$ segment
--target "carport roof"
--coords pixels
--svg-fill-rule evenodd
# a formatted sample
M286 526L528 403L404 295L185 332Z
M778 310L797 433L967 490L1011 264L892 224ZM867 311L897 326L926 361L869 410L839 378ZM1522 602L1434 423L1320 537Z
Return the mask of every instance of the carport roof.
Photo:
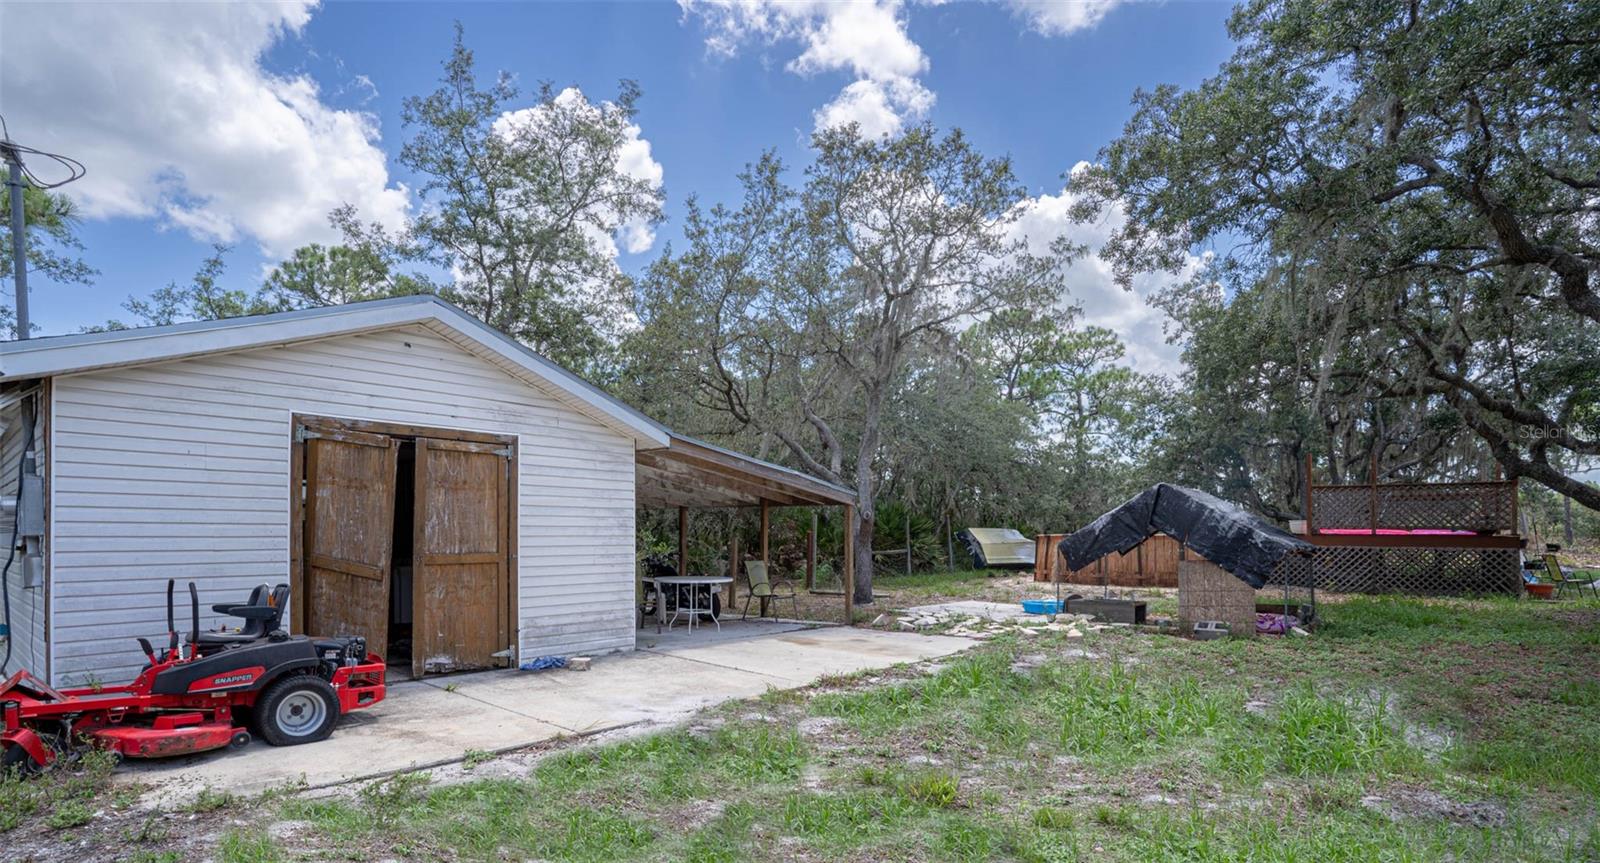
M764 502L778 506L831 506L855 504L855 495L849 489L781 466L671 432L668 448L639 451L636 456L636 497L639 507L676 507L703 508L757 506Z

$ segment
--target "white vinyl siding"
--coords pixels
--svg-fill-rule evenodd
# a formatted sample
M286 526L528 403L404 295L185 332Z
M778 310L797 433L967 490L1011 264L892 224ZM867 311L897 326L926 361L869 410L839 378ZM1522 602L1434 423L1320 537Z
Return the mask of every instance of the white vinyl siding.
M394 330L57 378L55 383L52 588L54 677L67 684L91 670L108 682L132 677L141 661L132 638L165 633L164 586L167 578L179 580L179 629L188 630L185 581L195 580L201 592L202 626L215 625L210 604L240 598L255 584L288 581L290 419L295 413L516 435L519 455L517 593L522 657L628 649L633 646L634 546L634 452L631 440L419 324Z
M24 668L42 677L46 672L46 617L44 587L24 588L22 555L19 549L4 574L9 591L11 655L2 677ZM15 496L18 488L18 462L27 439L26 431L21 422L21 405L13 403L0 412L0 468L0 496ZM0 565L4 564L14 544L13 518L0 516ZM36 451L41 462L46 458L41 434L42 410L35 422Z

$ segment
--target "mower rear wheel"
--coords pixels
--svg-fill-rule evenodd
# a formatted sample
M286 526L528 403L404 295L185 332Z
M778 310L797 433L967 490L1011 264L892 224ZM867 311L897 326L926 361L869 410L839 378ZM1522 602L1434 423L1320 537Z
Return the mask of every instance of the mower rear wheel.
M270 744L279 746L303 744L322 740L330 735L340 716L338 696L331 684L320 677L307 674L296 674L270 684L255 704L254 714L261 736Z

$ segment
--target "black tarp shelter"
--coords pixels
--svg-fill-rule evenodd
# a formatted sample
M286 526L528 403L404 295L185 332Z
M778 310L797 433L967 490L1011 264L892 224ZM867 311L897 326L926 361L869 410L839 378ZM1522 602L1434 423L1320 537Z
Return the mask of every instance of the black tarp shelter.
M1314 547L1238 506L1201 491L1162 482L1143 491L1060 542L1058 546L1072 570L1083 569L1109 553L1126 553L1157 532L1165 533L1253 587L1262 588L1286 554L1309 554Z

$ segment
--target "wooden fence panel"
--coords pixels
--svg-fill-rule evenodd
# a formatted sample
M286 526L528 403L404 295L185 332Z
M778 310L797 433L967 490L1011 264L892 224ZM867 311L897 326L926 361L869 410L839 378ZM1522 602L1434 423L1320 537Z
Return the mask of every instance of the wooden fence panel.
M1155 534L1124 555L1111 554L1082 569L1074 571L1067 570L1064 558L1054 551L1063 535L1040 535L1036 542L1047 543L1051 551L1048 561L1041 557L1036 557L1035 581L1049 582L1053 573L1064 582L1094 585L1104 581L1112 586L1135 587L1177 587L1179 561L1204 561L1203 557L1185 548L1176 540L1164 534Z

